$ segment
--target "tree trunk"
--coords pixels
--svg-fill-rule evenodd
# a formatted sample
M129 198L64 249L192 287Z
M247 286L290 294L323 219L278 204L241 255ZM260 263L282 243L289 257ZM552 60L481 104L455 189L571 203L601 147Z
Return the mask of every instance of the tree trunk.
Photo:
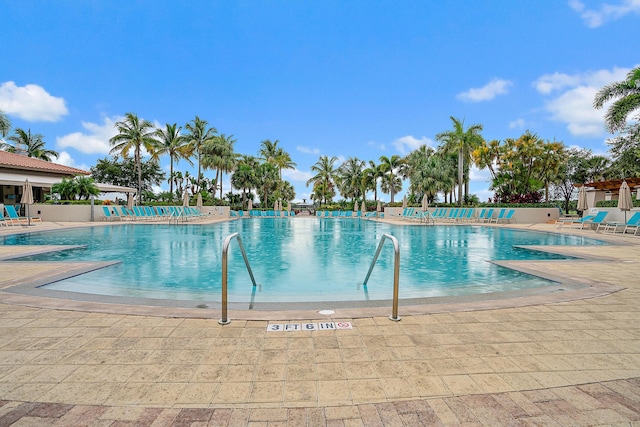
M458 155L458 206L461 207L462 205L462 199L461 195L463 192L463 179L464 181L463 172L463 156L462 149L460 149Z

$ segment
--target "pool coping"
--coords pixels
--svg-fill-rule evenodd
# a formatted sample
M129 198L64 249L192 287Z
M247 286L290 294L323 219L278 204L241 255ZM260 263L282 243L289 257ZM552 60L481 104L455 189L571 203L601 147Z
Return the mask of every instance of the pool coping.
M546 260L533 263L526 261L488 261L495 264L555 282L549 286L513 291L445 297L400 299L400 316L436 313L481 310L555 303L602 296L625 289L625 287L601 282L588 282L577 280L566 274L554 274L544 268L534 267L530 264L545 263L616 262L616 257L591 256L587 250L582 250L578 257L565 246L528 246L526 248L575 257L570 260ZM67 262L68 274L62 273L32 277L4 287L0 292L0 302L41 308L92 311L103 313L134 314L169 317L212 318L220 317L219 302L195 301L119 297L44 289L38 286L111 265L118 262ZM255 303L250 311L245 303L229 303L230 318L249 320L304 319L331 318L335 319L386 316L391 312L391 300L378 300L358 304L329 301L308 303ZM588 236L615 244L626 244L618 239L601 238L604 236ZM30 248L30 254L47 252L46 248L38 247L38 249ZM6 267L11 256L0 256L1 263ZM320 315L319 311L328 309L334 311L331 315ZM51 246L50 250L71 249L65 246ZM534 230L553 233L555 230ZM22 253L12 258L27 256ZM28 261L15 261L23 265ZM576 236L583 233L568 233ZM525 227L511 227L518 229Z

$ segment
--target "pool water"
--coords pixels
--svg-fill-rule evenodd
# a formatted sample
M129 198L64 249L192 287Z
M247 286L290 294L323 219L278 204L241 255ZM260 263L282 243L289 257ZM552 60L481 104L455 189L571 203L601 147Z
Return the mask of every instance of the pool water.
M391 298L393 285L393 245L386 241L366 287L362 284L382 235L388 233L397 238L400 248L400 298L413 298L459 295L516 290L549 285L548 281L492 264L487 260L559 259L555 255L514 247L525 245L569 245L602 244L598 241L582 237L516 230L499 227L465 226L402 226L355 219L282 218L261 218L202 225L129 224L17 235L4 237L4 245L87 245L86 249L77 249L21 258L25 260L88 261L122 261L116 265L47 285L49 289L117 296L186 300L221 301L222 243L229 234L239 231L258 286L254 289L236 241L232 241L229 250L228 284L229 302L245 302L252 298L257 302L356 301Z

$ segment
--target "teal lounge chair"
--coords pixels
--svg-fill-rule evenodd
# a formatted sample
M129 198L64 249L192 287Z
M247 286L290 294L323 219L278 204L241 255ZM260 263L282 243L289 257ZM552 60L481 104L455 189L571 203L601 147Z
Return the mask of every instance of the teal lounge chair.
M491 219L493 215L494 209L495 208L489 208L485 214L484 218L482 220L483 223L486 223L491 222Z
M607 222L602 226L603 231L606 232L612 229L612 232L616 234L618 227L622 227L622 233L625 234L627 230L635 228L637 233L637 229L640 224L640 211L633 214L626 222Z
M588 225L588 226L596 231L598 231L601 226L601 225L605 223L604 220L606 216L608 213L608 211L604 211L602 212L598 212L594 218L592 220L586 221L582 223L580 229L584 228L584 225Z
M117 208L114 208L113 213L113 214L108 206L104 206L102 207L103 209L104 215L101 219L104 221L121 220L121 218L117 211Z
M515 210L514 209L510 209L506 214L503 218L498 218L497 224L499 222L509 223L513 220L513 216L515 212Z
M506 210L505 208L502 208L499 212L498 216L495 218L490 218L489 220L490 224L491 222L495 222L496 224L502 220L503 220L504 216L505 216Z
M14 206L12 205L5 205L5 209L7 213L8 218L12 225L22 225L21 221L30 221L32 222L37 221L41 222L41 218L37 217L23 217L19 216Z

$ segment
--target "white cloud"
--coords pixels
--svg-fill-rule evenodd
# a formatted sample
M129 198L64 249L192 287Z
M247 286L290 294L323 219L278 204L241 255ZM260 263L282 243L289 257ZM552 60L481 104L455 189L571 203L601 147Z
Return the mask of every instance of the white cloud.
M89 171L90 167L85 164L77 164L70 154L65 151L60 151L58 158L54 162L57 164L59 164L75 168L86 171Z
M602 87L614 81L624 80L629 70L628 68L620 68L616 67L611 70L599 70L592 72L580 73L571 75L558 73L543 75L533 83L538 92L544 95L550 95L545 104L545 108L551 115L551 119L565 123L568 129L572 135L581 136L600 136L604 134L603 118L607 108L607 104L600 110L593 109L593 101L596 94Z
M43 87L34 84L30 84L20 87L16 85L13 81L8 81L0 84L0 109L9 115L15 115L24 120L31 122L43 121L48 122L55 122L59 120L68 113L68 111L63 98L51 96Z
M465 102L479 102L491 100L498 95L507 94L509 86L514 85L511 81L495 78L494 79L481 88L472 88L465 92L460 93L455 97Z
M56 144L58 148L73 148L85 154L108 154L111 148L109 143L109 139L117 134L114 124L121 118L113 118L105 117L102 124L97 124L89 122L82 122L83 127L87 133L77 132L56 138Z
M300 152L305 154L320 155L321 151L318 149L317 148L313 149L308 147L300 146L296 146L296 150Z
M510 122L509 124L509 128L514 129L524 129L525 127L525 123L524 119L520 118Z
M586 7L584 3L578 0L569 0L569 6L580 14L587 27L592 28L596 28L601 26L608 21L613 21L632 13L640 14L640 0L623 0L616 4L603 3L598 9L590 9Z
M309 172L306 172L295 169L283 169L282 171L283 179L291 181L305 183L314 175Z
M411 135L407 135L396 139L392 143L396 150L402 155L408 154L408 153L417 149L422 145L426 145L429 147L434 147L434 142L429 138L423 136L419 139Z

